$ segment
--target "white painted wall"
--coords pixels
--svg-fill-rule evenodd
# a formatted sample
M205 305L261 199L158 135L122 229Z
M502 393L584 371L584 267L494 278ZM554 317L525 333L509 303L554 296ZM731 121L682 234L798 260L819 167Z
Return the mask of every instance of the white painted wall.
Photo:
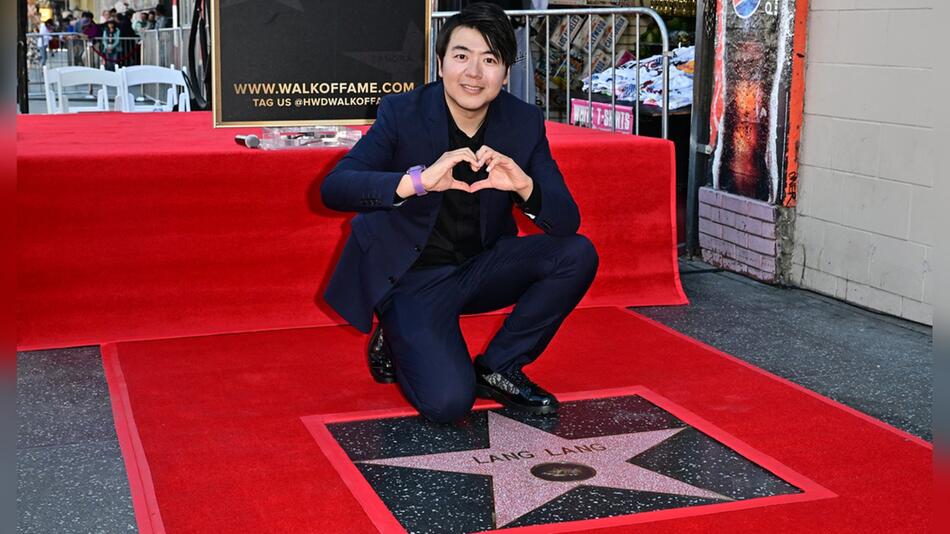
M801 142L799 188L792 281L804 287L894 315L932 325L933 319L932 263L937 203L933 200L937 150L933 119L938 101L932 76L937 54L946 41L946 35L932 8L938 0L810 0L806 62L804 120Z

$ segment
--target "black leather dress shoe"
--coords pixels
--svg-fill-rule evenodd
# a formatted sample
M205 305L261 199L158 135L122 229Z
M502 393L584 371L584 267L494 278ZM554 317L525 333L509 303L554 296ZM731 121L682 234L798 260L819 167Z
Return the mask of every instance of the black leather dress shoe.
M495 400L506 407L538 415L556 413L558 406L558 401L553 395L534 383L519 369L501 373L493 371L482 364L478 356L474 362L476 377L476 392L478 396Z
M396 375L389 346L385 340L383 332L380 326L377 326L371 337L368 349L368 363L370 372L374 380L379 383L391 383L396 382Z

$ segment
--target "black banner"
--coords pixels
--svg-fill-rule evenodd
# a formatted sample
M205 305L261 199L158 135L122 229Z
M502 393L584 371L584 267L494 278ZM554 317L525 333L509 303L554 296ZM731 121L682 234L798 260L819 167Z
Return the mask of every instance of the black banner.
M214 105L215 126L339 124L367 124L374 121L379 100L387 94L406 92L424 84L428 70L426 51L430 12L428 0L220 0L213 3Z

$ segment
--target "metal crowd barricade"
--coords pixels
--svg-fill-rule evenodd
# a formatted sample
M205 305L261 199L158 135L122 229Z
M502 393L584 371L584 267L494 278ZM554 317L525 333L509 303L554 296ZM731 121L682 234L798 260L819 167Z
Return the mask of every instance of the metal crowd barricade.
M45 56L45 65L51 69L70 66L86 66L88 51L88 39L83 33L67 32L52 32L47 34L29 33L25 35L28 47L27 54L27 68L28 94L29 98L44 98L44 89L43 60Z
M593 72L592 56L594 45L592 41L593 16L610 16L611 67L615 69L611 82L611 105L612 131L617 130L616 80L616 20L617 16L635 16L636 52L636 98L634 107L634 133L639 134L640 116L640 32L641 16L650 17L655 21L661 34L662 56L662 91L661 134L664 139L668 138L669 94L669 35L665 24L659 14L650 8L636 7L617 8L594 8L527 10L506 10L509 17L525 19L525 26L516 30L525 32L526 52L524 60L525 78L525 94L530 94L530 84L536 83L529 58L531 53L531 18L544 17L545 39L544 53L545 69L545 118L550 120L550 99L551 18L567 17L567 38L565 46L566 85L565 89L566 103L565 115L568 123L571 116L571 56L572 38L571 15L586 16L588 36L587 49L587 72L589 81L587 90L588 126L593 125L593 106L592 102ZM435 12L431 14L429 47L430 69L430 79L435 80L437 75L435 45L438 32L447 18L457 12Z
M179 69L187 68L189 61L187 47L190 27L143 30L140 37L120 37L116 47L108 47L104 37L88 38L85 34L72 32L56 32L47 34L31 33L25 35L29 47L27 60L28 96L32 99L45 98L45 84L42 59L45 54L45 65L51 69L69 66L81 66L113 70L117 67L124 67L136 65L154 65ZM159 84L144 86L139 96L157 101L165 97ZM82 94L82 89L73 89L70 94L74 96Z
M147 30L142 32L142 65L153 65L165 67L186 68L189 64L189 55L187 50L190 27L178 27Z
M42 98L44 94L43 58L45 54L45 65L51 69L70 66L82 66L94 68L104 67L112 71L118 66L136 65L140 63L140 45L138 37L120 37L115 48L108 47L103 36L91 39L84 34L72 32L54 32L48 34L30 33L25 35L29 46L27 61L27 72L30 98Z
M167 28L147 30L142 32L142 53L141 64L158 66L186 71L191 62L188 50L188 41L190 33L190 27ZM165 97L161 92L160 84L143 86L143 95L154 100L160 100Z

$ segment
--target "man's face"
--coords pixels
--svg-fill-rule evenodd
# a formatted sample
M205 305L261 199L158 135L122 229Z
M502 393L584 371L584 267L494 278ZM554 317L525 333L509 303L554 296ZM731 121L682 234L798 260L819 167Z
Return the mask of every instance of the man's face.
M486 40L478 30L460 25L452 33L444 56L439 63L439 74L443 79L446 94L450 103L470 112L478 112L486 109L492 100L498 95L507 76L507 68L498 57L491 53Z

